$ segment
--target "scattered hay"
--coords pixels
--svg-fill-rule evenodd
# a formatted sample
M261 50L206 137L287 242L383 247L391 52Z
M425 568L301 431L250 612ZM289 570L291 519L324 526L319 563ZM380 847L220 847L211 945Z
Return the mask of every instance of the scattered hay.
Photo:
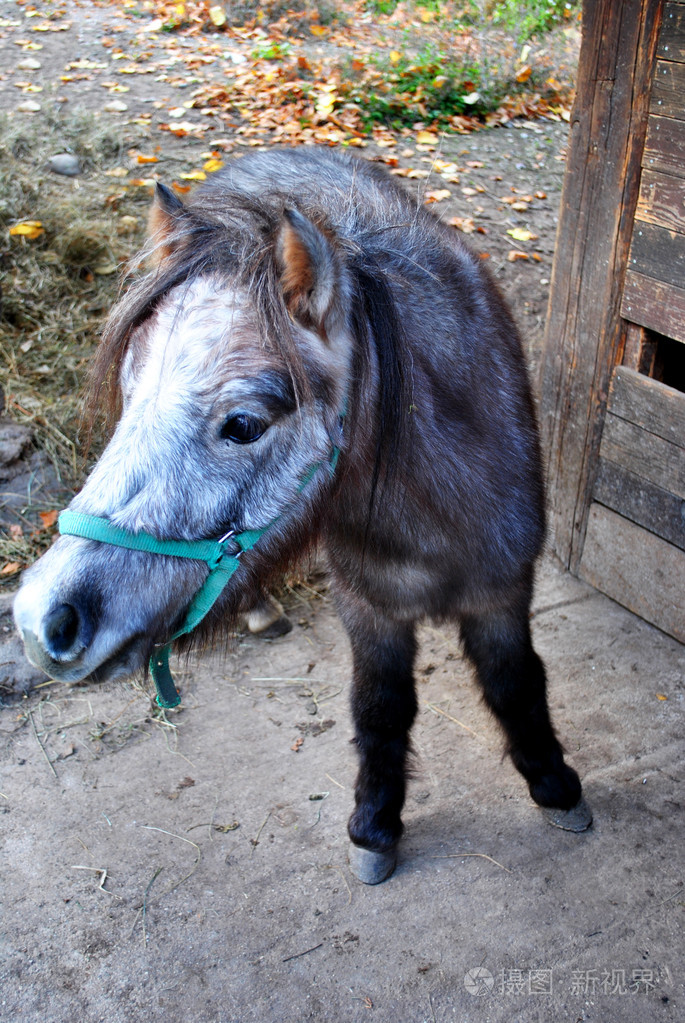
M78 489L88 468L79 431L88 366L103 322L118 293L121 271L142 241L150 190L129 183L126 177L109 177L106 171L124 166L134 179L139 170L127 151L147 142L147 132L134 126L112 127L101 122L94 114L34 118L0 117L0 263L3 271L0 301L0 384L5 414L31 429L36 447L46 452L59 478L69 489ZM0 565L29 565L49 544L55 528L24 530L24 536L0 534ZM69 151L79 158L82 173L76 178L58 175L45 168L48 156ZM43 232L34 237L10 235L10 227L28 221L39 221ZM104 435L95 433L90 450L95 457L103 445ZM11 583L16 573L8 571L0 580Z

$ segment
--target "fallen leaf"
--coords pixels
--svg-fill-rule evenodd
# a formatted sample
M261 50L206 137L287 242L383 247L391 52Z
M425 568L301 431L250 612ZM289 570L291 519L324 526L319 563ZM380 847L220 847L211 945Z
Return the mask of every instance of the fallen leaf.
M48 529L55 525L58 517L58 513L57 510L51 510L38 513L43 524L43 528Z
M9 229L10 236L18 236L25 237L31 241L39 237L45 232L41 221L25 221L17 224Z
M438 136L436 133L425 130L418 130L416 137L417 144L426 145L434 145L438 143Z
M397 64L401 59L401 53L396 50L392 50L389 54L389 58L392 64Z
M514 201L511 205L511 209L519 212L525 212L528 208L528 203L521 201Z
M294 744L290 747L292 751L297 752L299 751L304 742L304 737L300 737L294 740Z
M21 564L14 562L6 563L0 571L0 575L8 575L13 574L17 572L21 569Z
M309 26L310 33L315 36L319 37L323 36L327 34L328 30L325 26L313 24Z
M526 228L518 228L508 229L507 232L514 240L521 241L528 241L537 239L538 236Z
M527 81L530 77L532 73L532 68L528 65L524 65L517 73L515 77L518 83L523 83Z
M23 530L20 524L9 524L9 533L13 540L21 540L23 537Z
M474 233L476 226L473 218L463 218L456 216L448 219L448 224L467 234Z
M658 700L663 701L669 700L668 699L666 695L659 693L656 694Z
M138 154L136 158L138 164L149 164L158 162L158 157L153 155Z
M529 258L529 254L525 252L518 250L510 250L508 254L507 259L509 262L513 262L521 260L527 261Z
M451 192L447 189L437 189L432 191L427 192L424 197L424 203L428 204L441 201L451 197Z
M187 173L181 174L180 177L184 180L198 181L202 181L206 180L207 174L202 170L196 170Z

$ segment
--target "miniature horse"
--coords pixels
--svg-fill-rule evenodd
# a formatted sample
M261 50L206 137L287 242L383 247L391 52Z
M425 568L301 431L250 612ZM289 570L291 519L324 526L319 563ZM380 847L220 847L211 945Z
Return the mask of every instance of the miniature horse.
M459 238L377 167L346 153L306 148L255 153L233 160L185 204L160 185L150 216L148 265L112 312L94 363L95 394L113 379L120 417L111 441L67 513L58 542L26 575L14 609L30 658L54 678L105 680L137 671L172 639L193 629L206 636L264 599L265 588L316 543L327 553L337 606L354 652L352 703L360 765L350 826L352 870L371 884L391 873L400 836L410 732L417 708L413 676L416 622L425 618L456 620L486 702L502 726L513 762L552 823L579 832L592 822L576 772L566 765L549 719L544 665L532 647L529 622L534 566L544 538L544 501L538 434L519 336L500 294L480 261ZM199 618L192 610L218 570L225 572L218 592ZM94 533L77 522L96 522Z

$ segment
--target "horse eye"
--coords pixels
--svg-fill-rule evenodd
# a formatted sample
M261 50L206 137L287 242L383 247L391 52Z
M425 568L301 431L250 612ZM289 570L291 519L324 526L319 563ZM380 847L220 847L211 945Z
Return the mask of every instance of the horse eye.
M265 424L259 420L243 413L228 416L221 428L220 437L239 444L246 444L255 441L262 436L266 428Z

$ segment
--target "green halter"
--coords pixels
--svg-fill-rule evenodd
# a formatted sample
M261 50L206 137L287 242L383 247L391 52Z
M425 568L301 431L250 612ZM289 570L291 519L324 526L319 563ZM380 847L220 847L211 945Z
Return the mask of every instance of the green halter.
M167 643L157 649L150 659L149 669L156 686L158 706L166 709L176 707L182 701L174 683L168 663L172 642L181 636L190 633L203 619L212 607L239 566L240 555L254 547L263 534L280 519L280 514L263 528L235 533L232 529L218 540L162 540L145 532L132 532L116 526L108 519L65 510L59 514L58 524L61 535L72 535L129 549L203 561L208 564L209 574L191 602L182 625L170 638ZM298 492L302 492L325 462L317 462L308 471L298 487ZM331 475L335 471L340 451L339 446L333 446L328 465Z

